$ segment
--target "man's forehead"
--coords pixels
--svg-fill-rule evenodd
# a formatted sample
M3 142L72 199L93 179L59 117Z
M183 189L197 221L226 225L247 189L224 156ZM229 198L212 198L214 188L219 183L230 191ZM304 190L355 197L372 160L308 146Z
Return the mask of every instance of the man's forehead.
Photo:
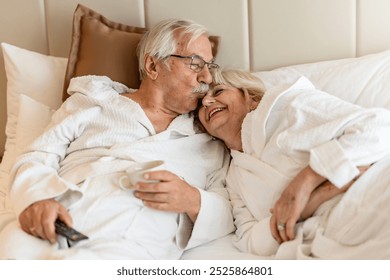
M208 60L213 58L212 54L212 50L211 43L206 35L203 35L195 39L194 40L190 34L186 34L186 35L181 37L179 41L178 39L177 46L177 51L181 51L179 52L184 53L187 55L197 55L202 58L204 59L208 59Z

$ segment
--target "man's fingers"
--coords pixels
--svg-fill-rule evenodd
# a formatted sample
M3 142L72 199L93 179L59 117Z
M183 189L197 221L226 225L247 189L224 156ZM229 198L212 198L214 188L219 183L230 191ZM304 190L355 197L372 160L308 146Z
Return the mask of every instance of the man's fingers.
M170 210L169 205L168 203L161 202L157 202L153 201L143 200L144 205L147 207L152 208L158 210L166 211Z
M53 199L48 199L46 200L40 201L32 204L21 213L19 217L19 221L21 226L24 231L34 236L44 239L48 240L52 243L56 243L56 235L55 228L54 224L57 218L59 218L71 226L72 221L70 216L66 209L59 203Z
M165 192L164 186L163 183L147 183L139 182L131 187L131 189L140 192L142 192L147 193L145 192L154 193L158 193Z
M163 193L156 193L140 192L136 191L134 194L136 197L142 200L153 202L168 202L169 198L169 197L167 194Z
M178 178L176 175L168 171L163 170L161 171L153 171L144 173L144 179L149 180L157 180L162 182L171 181L172 181Z

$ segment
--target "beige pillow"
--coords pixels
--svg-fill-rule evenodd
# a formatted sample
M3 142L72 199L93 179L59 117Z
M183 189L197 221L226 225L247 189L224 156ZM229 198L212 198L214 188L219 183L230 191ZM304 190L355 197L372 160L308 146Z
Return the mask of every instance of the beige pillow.
M131 88L138 88L139 84L139 80L138 63L136 55L136 48L140 39L142 34L146 32L145 28L129 26L111 21L98 13L84 6L79 4L74 12L72 42L65 76L63 96L63 101L68 97L67 90L71 78L78 76L89 75L104 75L109 77L114 80L124 84Z
M71 78L78 76L89 75L102 75L107 76L113 80L124 84L130 88L138 88L140 83L138 67L138 60L136 54L136 48L142 36L147 30L146 28L129 26L111 21L100 14L83 5L79 4L74 12L72 41L64 83L63 96L63 101L68 97L67 90ZM217 36L209 36L213 47L213 55L216 56L220 38Z

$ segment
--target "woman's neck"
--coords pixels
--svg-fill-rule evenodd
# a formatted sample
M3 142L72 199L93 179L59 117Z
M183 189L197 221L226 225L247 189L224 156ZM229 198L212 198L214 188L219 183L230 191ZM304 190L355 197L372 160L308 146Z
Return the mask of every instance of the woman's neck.
M242 144L241 134L241 130L240 130L233 134L232 134L225 139L222 139L227 147L230 149L240 151L242 152L243 151Z

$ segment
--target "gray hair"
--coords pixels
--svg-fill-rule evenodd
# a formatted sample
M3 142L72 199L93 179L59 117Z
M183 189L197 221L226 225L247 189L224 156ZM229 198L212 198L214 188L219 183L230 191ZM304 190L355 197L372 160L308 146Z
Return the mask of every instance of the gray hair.
M249 96L256 101L260 101L264 94L265 90L264 84L260 78L248 71L237 69L217 69L212 72L213 80L213 85L218 84L222 84L237 88L244 92L248 92Z
M192 36L188 43L187 41L187 46L194 40L204 35L208 36L209 34L207 28L190 20L176 19L168 19L160 22L154 26L147 32L143 36L137 48L137 54L139 62L139 66L140 78L142 79L146 76L145 70L144 59L146 55L153 56L159 60L163 60L170 55L176 53L177 44L177 40L188 34ZM176 38L173 34L180 29L180 37Z

